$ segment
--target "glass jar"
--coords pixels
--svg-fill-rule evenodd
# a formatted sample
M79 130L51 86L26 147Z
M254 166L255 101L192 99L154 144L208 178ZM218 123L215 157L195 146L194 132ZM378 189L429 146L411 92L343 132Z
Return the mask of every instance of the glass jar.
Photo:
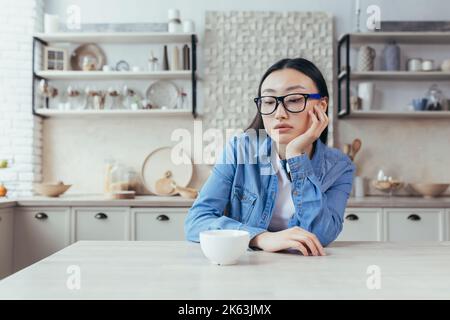
M115 163L111 170L111 177L110 192L115 193L113 192L127 191L129 190L129 186L130 184L128 172L127 167L120 163Z
M121 101L121 97L119 92L120 91L116 89L111 87L108 90L106 97L105 105L105 109L112 110L122 109Z
M128 172L129 190L132 191L138 192L140 181L139 176L135 170L131 167L129 167L128 170Z
M433 84L429 89L426 96L427 102L427 104L425 110L432 111L438 111L443 110L444 102L444 98L443 94L441 90L437 84Z
M108 194L111 193L111 171L115 164L115 160L110 158L104 160L104 193Z

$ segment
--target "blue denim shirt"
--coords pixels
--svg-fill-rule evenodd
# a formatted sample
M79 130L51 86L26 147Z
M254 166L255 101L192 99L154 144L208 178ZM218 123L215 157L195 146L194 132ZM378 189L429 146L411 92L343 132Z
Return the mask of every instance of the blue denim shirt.
M271 219L278 187L278 178L271 163L275 160L272 152L274 148L272 139L268 135L260 146L259 139L252 138L246 132L230 139L195 201L189 211L185 223L185 233L187 240L198 242L200 231L219 229L236 229L249 231L251 238L267 230ZM347 155L337 149L328 147L318 139L314 143L314 151L312 159L306 154L287 159L292 182L292 197L295 208L295 212L289 222L288 227L298 226L315 234L324 247L337 238L342 229L344 213L351 190L355 167Z

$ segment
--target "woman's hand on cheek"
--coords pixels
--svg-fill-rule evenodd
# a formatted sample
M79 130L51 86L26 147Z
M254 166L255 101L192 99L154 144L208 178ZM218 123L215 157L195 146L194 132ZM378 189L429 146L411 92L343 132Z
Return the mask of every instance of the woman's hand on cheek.
M293 227L291 228L277 232L265 232L258 235L251 241L250 245L258 247L265 251L271 252L275 252L283 250L292 249L297 250L305 256L324 256L326 254L320 242L315 235L299 227Z
M317 140L328 125L329 120L326 114L317 104L314 108L308 111L308 114L310 118L310 126L308 130L303 134L295 138L287 145L286 150L286 158L288 159L299 155L307 151L310 145L316 140Z

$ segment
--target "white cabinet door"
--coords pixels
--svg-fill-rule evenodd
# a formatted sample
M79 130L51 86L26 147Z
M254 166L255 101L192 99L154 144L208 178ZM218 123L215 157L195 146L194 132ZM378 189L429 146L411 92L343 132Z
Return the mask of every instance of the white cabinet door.
M343 229L336 241L382 241L382 208L347 208L344 215L344 220Z
M98 208L72 207L74 231L73 229L74 238L73 241L86 240L129 240L129 207L123 208L119 207L111 208Z
M446 241L450 241L450 209L446 209L446 217L444 225L445 230L444 235L444 240Z
M35 208L16 208L14 214L14 268L16 271L28 266L56 252L70 244L70 209L60 207L42 208L37 207Z
M13 261L13 208L6 208L4 209L0 209L0 279L8 276L12 273Z
M385 224L385 235L387 241L440 241L444 240L444 209L423 209L411 208L409 209L397 208L384 209L386 223Z
M188 208L137 208L132 210L133 227L132 227L134 240L143 240L147 241L152 240L184 240L184 221L187 214Z

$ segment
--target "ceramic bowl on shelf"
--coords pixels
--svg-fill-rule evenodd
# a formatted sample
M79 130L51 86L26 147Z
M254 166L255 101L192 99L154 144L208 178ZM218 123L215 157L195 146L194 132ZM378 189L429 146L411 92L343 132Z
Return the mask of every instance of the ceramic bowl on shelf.
M45 183L35 184L34 187L36 192L41 195L49 197L57 197L59 196L68 190L71 186L72 185L66 185L62 182L58 182L54 183Z
M445 192L450 184L442 183L410 183L409 186L416 192L422 195L423 197L428 198L436 197L440 195Z

